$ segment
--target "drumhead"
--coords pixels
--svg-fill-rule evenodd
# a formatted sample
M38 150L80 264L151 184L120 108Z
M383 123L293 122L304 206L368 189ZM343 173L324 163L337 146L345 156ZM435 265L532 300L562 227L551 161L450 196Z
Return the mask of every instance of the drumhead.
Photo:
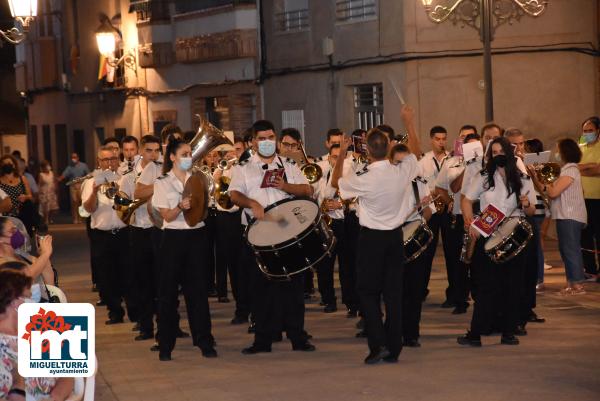
M414 236L413 235L420 226L422 222L420 220L417 220L406 223L402 228L404 241L407 241L410 237Z
M271 206L265 210L265 219L254 221L248 229L247 235L247 239L250 244L257 247L274 246L285 242L299 236L315 223L319 215L319 207L314 201L306 199L286 199Z
M501 243L507 237L520 225L520 218L514 217L513 218L509 218L502 222L495 233L486 241L484 249L488 250L495 247Z

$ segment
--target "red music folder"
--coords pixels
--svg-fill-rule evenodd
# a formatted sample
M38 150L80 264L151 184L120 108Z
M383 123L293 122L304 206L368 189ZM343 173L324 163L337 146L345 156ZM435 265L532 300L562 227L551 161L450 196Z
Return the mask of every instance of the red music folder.
M283 168L279 168L277 169L269 170L265 171L261 185L261 188L268 188L275 187L276 185L275 180L278 176L279 177L283 178L285 174L285 169Z
M489 204L486 209L482 211L481 215L476 218L471 225L483 236L487 238L492 234L504 219L507 216L493 204Z

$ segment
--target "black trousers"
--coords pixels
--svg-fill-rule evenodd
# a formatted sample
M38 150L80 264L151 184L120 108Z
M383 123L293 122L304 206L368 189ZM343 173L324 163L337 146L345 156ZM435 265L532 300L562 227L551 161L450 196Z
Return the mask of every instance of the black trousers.
M357 310L360 308L360 299L357 290L357 251L359 242L360 226L358 218L355 212L347 212L344 219L345 229L344 235L345 260L344 264L340 266L340 281L342 289L342 301L348 309Z
M227 275L229 271L229 280L233 296L237 303L239 291L239 269L240 263L239 256L242 244L242 236L241 213L240 211L230 213L222 211L217 211L216 220L216 276L217 292L219 297L227 297Z
M475 301L471 323L471 332L473 336L479 336L490 331L493 325L498 324L503 335L513 335L518 323L520 307L520 297L522 286L524 267L526 260L526 253L522 252L514 258L503 264L497 264L484 254L483 248L485 243L485 238L478 238L471 268L476 270L477 290L474 296Z
M449 238L449 215L446 211L442 213L434 213L428 222L428 224L433 234L433 238L425 254L425 263L427 270L427 283L425 291L429 284L432 269L432 265L437 249L440 233L442 238L444 255L445 256L448 286L445 292L447 301L453 302L453 299L455 291L455 271L456 265L450 261L452 250L450 249Z
M91 227L91 217L85 218L86 234L88 238L90 245L90 259L91 277L93 285L97 285L97 272L96 261L94 253L94 246L92 238L93 236L93 230Z
M343 219L332 219L331 228L336 238L336 243L332 250L331 256L325 256L317 266L318 287L321 294L322 302L327 305L336 304L336 298L334 286L334 271L336 256L339 262L340 281L342 281L342 271L347 270L347 267L343 268L341 266L347 263L347 258L345 252L345 228Z
M207 251L206 262L207 266L206 271L207 275L206 282L208 290L212 291L216 290L216 215L216 208L209 208L207 217L204 221L208 245Z
M522 252L525 253L525 258L527 262L523 266L522 285L520 297L521 299L521 305L518 324L522 325L526 325L528 318L532 311L536 306L536 287L538 280L538 248L540 243L539 238L540 233L533 229L533 235L526 247ZM527 217L527 220L534 228L535 224L533 219L538 218L544 219L544 216L533 216L531 217Z
M402 348L402 302L404 259L403 237L401 228L383 231L361 227L357 258L357 286L361 304L361 309L366 325L369 349L373 352L377 352L381 347L386 346L392 356L398 357ZM380 303L382 295L385 306L386 323L381 320Z
M193 344L200 347L207 347L212 345L211 320L208 302L206 280L207 274L206 270L207 244L207 236L206 227L196 229L165 229L162 236L158 294L159 303L158 336L160 351L164 353L170 353L175 346L178 323L177 305L179 284L183 291Z
M581 243L585 271L590 274L597 274L599 270L599 261L597 261L600 256L597 252L600 252L600 199L585 199L585 203L588 216L588 223L582 232Z
M134 275L137 286L136 297L139 308L139 323L141 332L152 334L154 331L154 325L153 321L157 308L157 291L159 262L155 250L153 240L162 233L157 227L145 228L147 229L130 226L130 237L132 264L134 271Z
M427 286L427 278L426 251L414 260L405 264L404 269L402 300L402 336L404 340L416 340L420 337L420 332L419 328L420 324L423 298L423 294Z
M125 313L122 306L122 300L125 299L128 317L132 321L137 321L139 313L132 296L134 292L133 271L130 261L130 254L127 227L114 232L92 229L93 257L96 261L98 285L101 297L107 306L110 319L121 319Z
M464 222L462 214L454 215L454 219L450 218L448 226L448 233L444 242L448 244L448 250L446 256L446 263L448 267L448 271L453 271L453 292L449 297L447 293L447 299L455 305L462 305L466 304L469 296L469 292L472 288L472 284L469 275L470 266L460 261L460 256L463 245L464 232Z

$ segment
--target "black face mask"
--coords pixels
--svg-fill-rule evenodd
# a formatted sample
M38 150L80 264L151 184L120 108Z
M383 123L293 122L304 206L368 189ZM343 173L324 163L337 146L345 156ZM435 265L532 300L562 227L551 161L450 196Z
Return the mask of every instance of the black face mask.
M4 175L13 173L14 169L14 167L10 164L5 164L1 166L1 170Z
M497 155L493 157L493 163L498 167L505 167L507 163L507 156L505 155Z

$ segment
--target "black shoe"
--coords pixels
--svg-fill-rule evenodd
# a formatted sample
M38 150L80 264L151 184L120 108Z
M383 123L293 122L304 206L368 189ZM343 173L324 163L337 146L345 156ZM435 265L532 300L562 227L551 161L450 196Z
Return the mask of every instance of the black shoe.
M101 299L96 302L96 306L106 306L106 303Z
M466 333L466 334L459 337L457 339L458 344L463 345L467 345L475 347L481 347L482 345L481 340L479 336L474 336L469 332Z
M403 341L403 346L417 348L417 347L421 347L421 345L418 341L417 339L406 339L404 340Z
M515 330L514 335L519 336L526 336L527 334L527 330L526 330L524 325L518 325L516 329Z
M140 332L140 334L135 337L134 340L137 341L141 341L150 339L154 338L154 335L152 333L148 333Z
M346 315L347 318L356 318L358 315L358 311L353 309L348 309Z
M104 323L107 325L112 325L117 324L124 323L123 317L119 317L121 318L111 318Z
M311 352L316 350L316 347L312 344L310 342L306 341L306 342L292 346L293 351L298 351Z
M264 353L271 352L271 348L269 347L259 347L253 344L252 346L245 348L240 352L245 355L251 355L259 353Z
M454 303L448 300L446 300L441 304L441 308L452 308L456 306Z
M365 327L365 323L364 318L362 318L356 323L355 327L360 330L364 330Z
M383 347L376 351L371 351L364 361L365 364L374 364L378 363L386 358L390 358L390 352L384 347Z
M155 343L154 345L150 347L150 351L154 352L158 352L160 350L159 347L158 343Z
M230 301L231 300L227 297L218 297L218 302L221 303L229 303Z
M180 328L178 328L176 335L177 338L185 338L190 337L190 334L186 332L185 332Z
M215 289L211 289L207 291L208 298L209 297L213 297L213 298L218 296L217 290Z
M368 336L366 330L362 330L358 332L355 335L356 338L367 338Z
M133 327L132 326L132 330L133 332L137 331L140 331L140 327L139 323L135 323Z
M274 334L273 333L272 341L273 343L278 342L279 342L283 341L283 337L281 332L279 332Z
M248 318L244 318L239 316L235 316L230 322L230 324L234 325L238 325L248 323Z
M326 304L322 301L320 301L319 304L319 306L325 306Z
M527 321L529 322L536 323L544 323L546 320L547 319L538 317L536 313L532 311L528 317Z
M248 328L248 330L247 330L249 334L255 333L256 329L256 324L253 322L251 322Z
M389 356L383 358L383 361L387 363L397 363L398 361L398 356L389 355Z
M159 360L162 361L171 361L171 354L169 353L159 353Z
M508 345L518 345L519 343L519 339L513 335L502 335L501 340L501 344Z
M329 304L325 305L323 312L326 313L333 313L337 311L337 307L336 304Z
M216 358L217 356L217 352L213 346L210 346L206 347L200 347L203 357L208 358Z

